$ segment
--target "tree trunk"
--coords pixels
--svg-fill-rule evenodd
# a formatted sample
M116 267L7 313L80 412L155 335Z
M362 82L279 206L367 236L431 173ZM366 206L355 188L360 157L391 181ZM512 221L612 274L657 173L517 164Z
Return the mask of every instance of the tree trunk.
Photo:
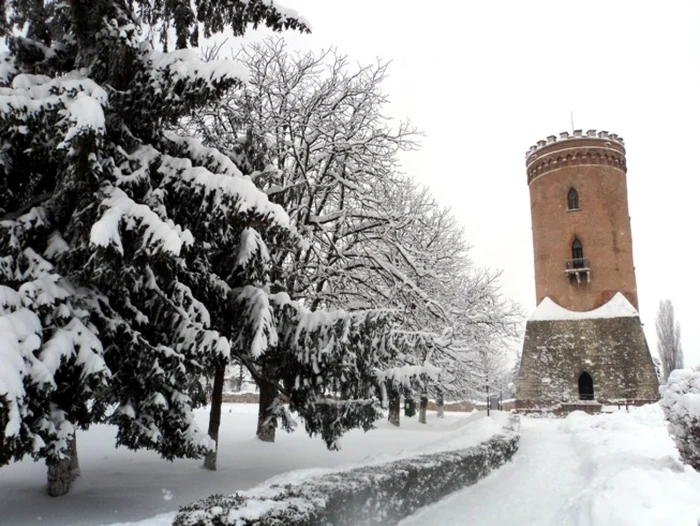
M205 455L203 466L207 469L212 470L217 470L217 464L218 442L221 419L221 414L223 387L225 376L225 365L221 364L216 366L212 391L208 433L210 437L215 443L215 449Z
M278 395L277 388L274 384L262 381L259 385L260 392L259 397L259 410L258 419L257 436L261 441L268 442L274 442L275 438L277 423L277 419L273 413L273 407Z
M400 395L399 391L393 386L389 386L388 391L389 391L388 395L389 399L388 402L389 408L388 419L390 423L396 426L400 426L400 409L401 411Z
M47 460L47 481L48 479L47 493L54 498L68 493L75 479L79 477L80 473L76 439L75 434L70 441L69 452L65 458L60 460L55 460L51 459Z
M419 423L423 424L427 424L427 413L428 399L427 392L422 392L420 396L419 415Z
M444 395L442 391L443 390L439 390L437 394L437 398L436 402L437 408L437 418L444 418L444 411L445 413L444 404Z

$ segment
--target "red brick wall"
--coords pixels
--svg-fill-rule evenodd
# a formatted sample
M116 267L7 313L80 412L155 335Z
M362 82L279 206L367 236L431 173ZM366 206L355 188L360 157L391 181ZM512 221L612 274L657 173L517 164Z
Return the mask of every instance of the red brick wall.
M625 148L618 142L595 138L582 138L558 141L539 148L527 157L527 170L530 192L537 303L547 296L560 305L570 310L581 311L591 310L604 304L619 290L638 309L637 291L632 251L632 239L627 197ZM591 282L587 284L585 273L580 284L564 272L565 261L572 258L571 244L576 236L583 244L584 257L590 261ZM578 191L579 210L567 211L567 194L572 187Z

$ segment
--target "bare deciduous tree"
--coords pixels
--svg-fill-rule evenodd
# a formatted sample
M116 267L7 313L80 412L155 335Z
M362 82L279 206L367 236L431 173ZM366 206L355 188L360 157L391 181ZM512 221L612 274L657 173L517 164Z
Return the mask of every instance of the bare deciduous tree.
M272 267L280 272L274 279L291 297L311 310L339 308L344 310L385 309L397 313L389 342L397 354L386 375L391 421L399 425L400 394L404 388L417 389L425 397L437 391L459 397L465 390L462 380L471 364L464 349L481 347L478 342L500 338L510 329L515 309L501 297L496 284L498 273L476 268L469 257L469 247L452 212L439 204L427 189L418 186L400 170L399 153L416 148L419 132L408 123L395 123L383 115L388 100L381 87L387 75L387 63L353 66L348 57L331 50L319 54L290 52L282 39L271 39L247 46L234 56L251 70L250 82L230 90L222 103L200 112L184 124L207 143L227 153L275 203L282 205L304 241L293 252L272 251ZM434 363L446 372L438 379L424 374ZM283 372L270 363L266 375L275 378ZM220 48L211 49L206 58L218 55Z
M665 383L673 370L683 368L684 364L683 353L681 345L681 332L680 325L676 319L672 302L669 299L660 301L656 319L657 347L662 368L662 378Z

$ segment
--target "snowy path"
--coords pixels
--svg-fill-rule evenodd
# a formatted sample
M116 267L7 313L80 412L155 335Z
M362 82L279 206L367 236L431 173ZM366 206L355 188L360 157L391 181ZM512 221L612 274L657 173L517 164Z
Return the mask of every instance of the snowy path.
M627 412L592 417L581 413L571 415L565 420L522 418L520 449L513 461L478 483L452 495L401 522L399 526L464 525L495 526L604 526L633 525L696 526L700 517L700 474L678 462L676 452L666 431L661 412L656 405Z
M458 524L543 526L553 524L562 494L572 494L581 490L582 482L578 473L582 468L580 458L576 453L569 436L552 432L551 427L557 423L547 420L522 419L520 449L511 462L478 484L451 496L411 518L402 522L400 526ZM556 472L552 470L553 465L557 467Z

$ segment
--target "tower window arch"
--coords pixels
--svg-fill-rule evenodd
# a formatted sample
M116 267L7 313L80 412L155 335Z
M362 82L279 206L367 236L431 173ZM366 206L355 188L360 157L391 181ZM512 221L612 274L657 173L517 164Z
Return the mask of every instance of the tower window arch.
M567 210L575 210L579 209L579 198L578 193L576 189L572 187L569 191L567 197Z
M577 236L572 243L572 252L573 268L584 268L584 259L583 246L581 242Z

